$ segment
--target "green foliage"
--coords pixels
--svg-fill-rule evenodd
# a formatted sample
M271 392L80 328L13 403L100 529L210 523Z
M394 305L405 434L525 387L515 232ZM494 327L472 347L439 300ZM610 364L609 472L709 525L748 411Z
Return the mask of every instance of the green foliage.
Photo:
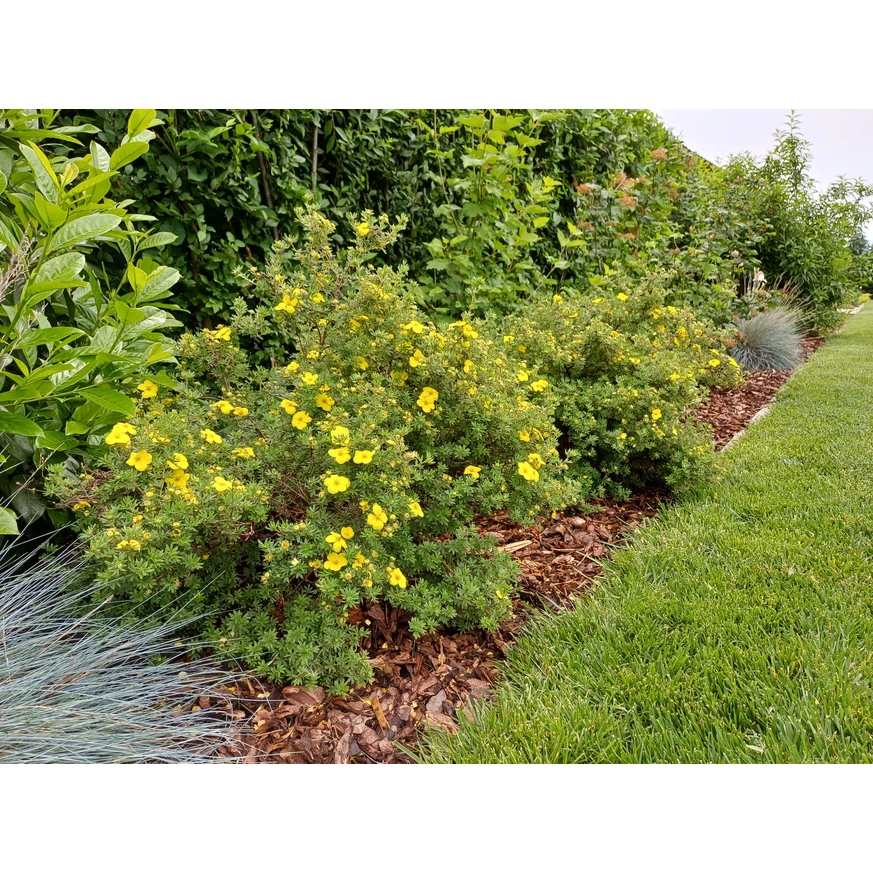
M133 410L130 400L119 390L152 365L173 362L171 346L163 332L179 323L166 310L174 308L164 303L179 276L176 270L157 264L150 256L173 237L140 229L150 217L129 212L130 201L116 202L108 197L112 180L121 170L146 153L158 122L154 110L134 110L127 121L124 138L110 154L95 141L86 150L75 137L99 132L92 125L71 126L56 125L56 111L0 110L0 405L0 488L27 522L41 515L46 507L20 484L49 458L90 455L94 438ZM111 284L100 265L101 254L111 249L124 268Z
M433 213L437 163L428 155L432 136L416 122L423 119L448 125L451 114L416 110L167 110L159 114L164 123L145 158L114 181L118 196L148 203L161 231L175 233L177 240L166 249L167 262L180 271L189 326L212 326L215 321L227 320L240 290L234 272L241 258L254 263L264 263L275 241L287 235L299 237L302 231L294 211L311 196L322 214L347 227L346 214L364 209L410 217L410 231L397 243L393 262L422 263L423 243L434 237L439 223ZM124 137L124 114L118 110L75 110L70 122L90 121L102 127L101 139L112 146ZM338 230L334 240L342 245L346 240Z
M357 646L366 629L348 622L349 611L366 599L380 599L407 612L415 635L444 626L494 628L509 612L509 597L518 567L472 529L473 515L505 509L524 520L580 498L558 455L550 386L532 365L524 381L481 325L464 318L440 330L417 309L401 271L374 267L370 258L395 240L400 229L366 212L355 220L356 245L338 256L332 248L334 225L313 211L297 215L307 233L304 247L279 242L265 271L248 270L254 294L266 303L251 311L239 300L232 324L182 337L178 389L166 391L146 380L136 414L106 435L108 474L92 471L73 478L56 469L50 486L77 514L100 583L115 594L118 611L143 618L184 592L192 610L215 614L202 628L216 647L269 679L344 689L371 676ZM284 352L270 368L256 366L234 340L240 334L265 342L275 339Z
M777 131L777 142L770 154L760 164L747 157L738 163L748 188L756 192L749 202L749 213L757 215L771 227L760 248L761 266L768 277L778 276L798 289L798 303L808 310L820 324L834 324L837 308L852 300L858 294L860 277L853 272L855 257L849 246L865 222L873 215L869 202L873 189L859 180L839 179L823 193L819 192L809 174L811 157L810 144L802 137L798 117L791 114L786 129Z
M713 457L709 436L697 429L686 413L704 398L704 386L738 383L741 379L737 364L722 351L727 336L689 310L667 304L666 276L652 273L644 282L621 275L610 276L595 296L568 292L548 301L538 300L497 324L506 353L519 369L519 379L533 366L548 378L556 400L555 416L572 474L587 487L586 494L598 496L654 483L680 487L699 479Z
M737 322L737 332L731 353L734 359L745 368L752 371L769 370L777 370L784 371L793 369L799 362L802 350L801 335L797 313L785 307L778 307L758 313L747 319L742 319Z
M432 153L442 170L443 164L456 168L456 174L440 179L445 199L433 211L441 219L440 236L425 245L431 256L425 267L431 272L421 277L423 304L439 314L457 316L464 312L507 311L545 285L554 284L534 261L532 245L540 239L537 231L551 222L554 209L554 191L561 183L551 177L536 175L532 166L536 147L544 142L536 136L545 122L562 117L562 113L531 111L523 115L495 112L457 116L455 124L432 130L435 145ZM453 144L446 137L459 131L461 139ZM560 252L568 246L582 243L567 239ZM572 227L572 236L581 233Z

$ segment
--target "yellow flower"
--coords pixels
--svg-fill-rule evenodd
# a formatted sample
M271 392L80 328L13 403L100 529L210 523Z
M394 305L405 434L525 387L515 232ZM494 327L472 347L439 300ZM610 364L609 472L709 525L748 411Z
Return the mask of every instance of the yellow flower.
M138 526L142 523L144 516L141 514L137 514L133 516L133 524Z
M421 366L425 362L425 358L423 354L420 350L415 350L413 354L409 359L409 365L414 368Z
M233 410L233 404L225 400L221 400L212 404L212 408L218 409L221 413L226 414L230 414Z
M183 491L188 491L188 483L190 479L190 475L180 468L175 468L172 476L165 478L164 481L168 484Z
M220 493L230 490L233 486L233 482L221 476L216 476L213 481L212 485L215 490Z
M419 517L423 517L424 515L423 511L418 501L414 501L409 503L409 510L412 516Z
M255 453L253 447L241 447L233 450L232 454L236 457L241 458L251 458L255 457Z
M354 561L352 565L353 569L359 569L365 565L368 562L363 553L359 552L356 556Z
M525 370L519 370L516 375L519 382L528 381L529 375Z
M318 376L311 372L307 371L302 374L302 380L305 384L310 385L315 385L318 381Z
M374 452L366 450L356 450L352 463L365 465L371 463Z
M388 575L389 584L404 589L407 587L407 580L404 574L397 568L393 568Z
M298 371L299 371L300 367L299 363L295 362L291 362L284 368L285 374L292 375Z
M618 293L616 296L619 301L625 301L629 299L628 295L627 295L623 293Z
M326 539L326 543L332 544L333 552L340 552L348 546L346 540L341 533L332 532Z
M421 334L424 329L424 325L415 320L414 320L406 324L401 326L404 331L411 331L417 334Z
M599 297L592 300L593 305L594 304L598 304L602 302L603 298Z
M331 474L324 479L324 483L329 493L334 494L344 492L351 484L348 478L335 474Z
M463 368L464 373L470 373L474 366L474 362L469 359L465 361Z
M200 437L208 443L215 444L219 444L223 442L223 438L210 429L204 429L200 431Z
M286 398L280 402L280 408L284 410L288 415L293 415L297 411L297 407L291 400Z
M620 440L624 440L627 438L627 434L623 432L619 434L618 439Z
M282 301L274 307L275 310L280 311L285 311L290 314L294 314L296 308L300 301L287 293L284 293Z
M537 392L541 392L548 386L548 382L544 379L541 379L531 383L531 389Z
M167 465L174 470L180 469L183 470L187 470L189 466L187 457L181 453L174 453L172 461L167 461Z
M349 441L350 432L345 426L336 426L331 431L331 441L336 445L347 445Z
M357 234L361 237L365 237L370 234L371 228L367 222L361 222L355 229Z
M372 511L368 514L367 523L373 528L378 531L383 529L388 520L388 516L379 504L373 504Z
M311 298L312 302L319 304L324 302L325 300L324 296L320 292L316 292ZM317 358L317 352L316 354L316 360Z
M220 326L215 330L204 329L204 332L209 339L213 340L230 341L231 337L231 330L228 326Z
M736 368L740 368L738 363L733 357L729 357L728 360L729 364Z
M361 356L357 356L356 360L356 364L359 369L364 370L368 369L368 363L365 358Z
M526 430L520 430L518 433L519 438L521 441L528 442L530 441L530 433Z
M714 358L708 361L709 366L714 368L715 367L719 366L721 364L721 360L717 358Z
M89 507L90 505L89 501L83 500L74 504L72 508L75 512L81 511Z
M438 392L434 389L426 386L422 391L416 403L426 413L433 411L435 403L438 398Z
M152 460L152 455L147 451L141 450L131 454L125 463L141 472L146 470L151 464Z
M337 572L348 564L347 558L343 555L338 553L331 553L324 563L324 567L333 571Z
M306 412L301 410L293 415L292 420L292 425L296 428L302 430L310 423L312 419Z
M654 408L651 412L651 419L653 422L659 420L662 416L662 411L658 408Z
M347 526L342 528L341 529L341 534L343 538L347 540L351 540L355 536L353 528Z
M146 378L143 382L137 385L137 389L141 391L141 395L143 399L149 399L155 397L157 394L159 389L157 384Z
M472 465L468 465L464 470L464 474L470 476L475 479L479 479L479 474L482 468L477 466Z
M462 321L454 322L453 326L459 326L462 328L462 332L465 337L472 338L478 338L479 334L472 326Z
M499 600L506 599L506 595L502 592L502 590L498 588L499 589L495 589L495 597Z
M242 407L234 407L232 411L235 416L243 417L249 414L248 408Z
M537 470L541 468L543 461L541 457L538 453L530 453L528 456L528 460L533 467Z
M326 394L321 394L316 397L316 406L325 411L329 411L335 403L334 399L330 396Z
M344 447L337 448L328 450L328 454L339 464L343 464L347 462L351 459L351 456L348 448Z
M539 473L529 462L520 462L518 466L518 471L521 476L527 480L533 482L537 482L539 479Z
M372 587L373 585L373 580L370 578L366 578L362 581L362 585L365 587Z
M136 428L129 424L122 422L115 424L110 432L105 438L105 442L110 445L118 444L125 445L130 443L130 435L136 435Z
M680 374L675 373L671 373L669 377L670 381L676 381L682 378Z

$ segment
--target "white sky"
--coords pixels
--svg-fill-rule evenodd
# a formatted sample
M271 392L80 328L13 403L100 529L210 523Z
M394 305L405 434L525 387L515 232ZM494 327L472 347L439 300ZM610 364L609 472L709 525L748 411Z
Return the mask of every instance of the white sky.
M653 109L655 113L679 136L687 146L709 160L717 162L731 154L747 151L762 157L772 148L775 129L785 126L789 109ZM841 175L873 183L873 109L799 109L801 134L811 143L812 161L811 174L818 184L824 187ZM873 220L866 227L868 239L873 240Z

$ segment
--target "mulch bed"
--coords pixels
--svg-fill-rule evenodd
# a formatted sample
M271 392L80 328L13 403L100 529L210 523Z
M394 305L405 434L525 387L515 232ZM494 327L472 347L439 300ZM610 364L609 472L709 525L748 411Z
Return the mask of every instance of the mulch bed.
M471 700L489 698L499 672L499 664L531 610L567 608L591 587L601 571L600 562L614 549L626 530L656 515L666 496L654 492L638 494L626 501L593 500L583 513L568 511L526 529L501 514L477 521L480 532L495 537L503 550L512 553L520 563L522 575L514 603L514 617L494 633L479 631L412 638L404 613L375 603L349 616L352 621L370 623L367 653L376 674L373 685L354 689L347 699L326 694L324 690L248 682L248 688L218 689L235 697L232 711L243 727L234 745L221 749L223 757L242 756L251 763L406 763L411 760L402 747L414 747L418 731L424 724L455 731L458 711L467 709ZM715 447L720 450L769 402L792 373L767 371L747 374L745 385L735 388L715 388L695 417L712 425ZM804 362L822 345L822 337L804 340ZM208 696L199 700L200 708L209 708L214 702Z

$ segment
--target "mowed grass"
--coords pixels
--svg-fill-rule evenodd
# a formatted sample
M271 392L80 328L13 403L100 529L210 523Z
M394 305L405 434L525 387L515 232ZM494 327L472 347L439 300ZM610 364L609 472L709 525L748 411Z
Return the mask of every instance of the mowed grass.
M864 762L873 760L873 304L869 304L784 387L770 415L757 424L725 455L725 474L709 488L667 509L616 554L598 590L574 612L539 615L512 650L495 702L479 708L456 736L430 730L423 759L433 762Z

